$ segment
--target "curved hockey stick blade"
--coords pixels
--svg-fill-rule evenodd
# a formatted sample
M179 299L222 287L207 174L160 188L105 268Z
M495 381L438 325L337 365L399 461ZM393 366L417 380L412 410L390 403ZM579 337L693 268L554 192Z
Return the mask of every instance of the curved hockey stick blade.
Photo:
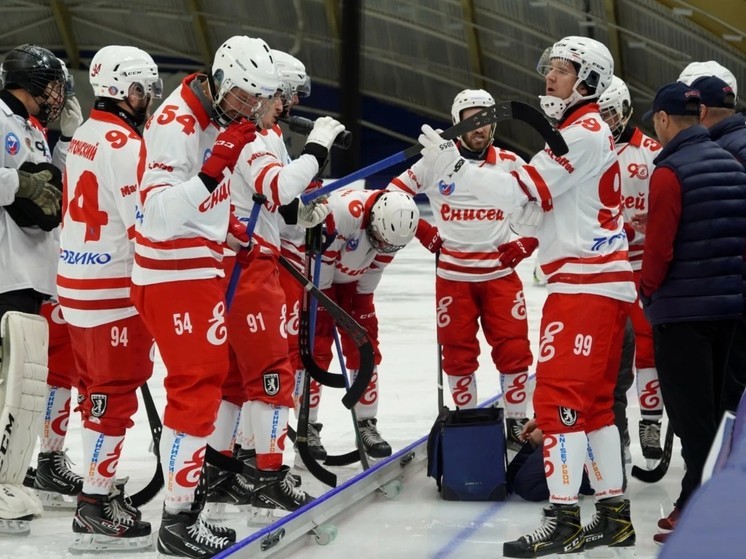
M542 112L532 106L522 102L516 101L510 101L512 118L523 121L528 124L540 134L551 150L554 155L561 156L567 153L569 149L564 139L560 133L547 119Z
M308 446L308 432L310 397L310 379L309 375L304 375L302 397L298 416L297 431L295 439L295 446L302 461L309 472L317 479L323 483L332 487L336 487L337 483L337 476L325 468L311 456Z
M331 466L345 466L353 464L360 461L360 457L359 453L356 449L355 451L351 451L345 454L337 455L328 455L324 461L324 465ZM295 443L297 435L295 431L289 425L287 435L290 440Z
M153 441L153 447L156 458L156 468L152 478L144 488L129 496L133 507L138 508L152 500L159 492L164 484L164 480L160 462L159 446L162 430L162 424L147 383L145 383L140 387L150 427Z
M674 434L669 421L666 431L663 453L660 461L656 467L651 470L644 469L634 465L631 470L631 475L636 478L646 483L654 483L659 481L664 477L668 470L672 456L673 440Z

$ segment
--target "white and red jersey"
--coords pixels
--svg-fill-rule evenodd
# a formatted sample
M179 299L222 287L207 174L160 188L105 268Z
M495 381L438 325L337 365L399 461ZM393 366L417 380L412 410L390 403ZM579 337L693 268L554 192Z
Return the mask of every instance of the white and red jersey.
M32 118L26 119L16 114L4 101L0 100L0 134L3 144L0 154L0 261L2 265L0 276L0 293L25 289L32 289L45 295L55 295L55 277L59 253L56 238L56 231L47 232L38 227L19 227L3 207L12 204L15 198L19 183L17 170L25 162L39 163L44 162L52 162L52 156L43 130L32 122Z
M654 160L661 148L660 144L652 138L646 135L636 127L629 142L616 144L616 150L620 166L622 189L622 204L623 216L625 223L631 223L631 219L638 213L647 213L648 207L649 182L654 168ZM633 270L637 271L641 270L645 234L635 230L633 240L629 244L629 259Z
M254 141L246 145L242 151L236 166L232 187L232 199L235 214L243 221L247 221L254 205L252 198L253 193L264 195L266 199L257 219L253 237L262 249L276 254L280 254L280 227L285 223L278 211L279 207L291 202L306 189L318 170L318 160L313 156L305 153L295 160L291 161L284 143L281 129L276 125L268 130L262 130Z
M225 276L222 267L223 247L227 234L230 211L230 173L226 170L217 188L211 194L198 175L205 160L209 155L220 129L210 118L211 102L203 93L199 75L193 74L184 79L180 87L167 97L145 126L144 138L147 155L141 163L139 187L139 205L136 223L135 262L132 275L133 284L144 285L184 280L205 279Z
M130 300L130 289L134 252L134 228L137 203L137 174L138 162L144 155L144 146L140 134L123 120L112 113L94 109L85 123L79 127L70 143L67 159L65 179L66 183L57 280L58 299L68 323L80 327L98 326L138 314Z
M443 240L438 263L437 275L445 279L456 281L479 281L490 280L510 274L512 269L501 264L497 247L510 240L511 232L505 210L479 198L464 185L461 178L447 185L442 181L428 180L428 174L421 160L393 180L388 187L389 190L400 190L412 196L422 192L428 196L439 235ZM483 160L465 160L471 165L488 168L498 165L508 171L515 171L526 162L513 152L490 146ZM496 180L491 187L501 189L501 184Z
M377 252L370 243L366 230L371 207L383 191L347 189L342 189L331 193L327 202L330 208L330 218L326 222L326 230L336 231L336 237L329 247L323 253L321 274L319 287L324 289L336 284L358 282L357 293L373 293L379 282L384 269L393 259L393 254L382 254Z
M547 277L549 293L594 294L629 302L636 301L636 291L628 258L628 245L621 215L620 170L610 129L600 116L597 103L589 103L573 109L558 128L570 149L564 156L555 156L548 147L534 156L528 164L509 174L498 166L488 169L462 164L456 173L457 179L477 196L508 213L525 203L527 196L540 203L545 213L538 234L540 248L538 258L542 270ZM504 188L496 188L495 183L505 184ZM505 182L512 175L513 181Z

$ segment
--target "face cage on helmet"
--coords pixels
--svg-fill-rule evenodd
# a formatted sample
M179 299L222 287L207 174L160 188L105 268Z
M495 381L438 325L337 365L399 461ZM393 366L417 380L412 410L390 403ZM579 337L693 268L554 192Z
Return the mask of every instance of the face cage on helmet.
M406 245L391 245L381 238L376 228L375 228L372 223L366 227L366 232L369 241L374 250L375 250L379 253L385 254L389 254L397 252L402 249Z
M632 113L631 107L627 115L622 114L614 107L609 107L600 110L600 114L609 127L615 140L618 140L626 127Z
M148 97L158 99L162 98L163 90L163 86L162 79L159 78L151 81L135 82L131 82L128 91L128 95L134 93L141 99Z
M219 124L226 126L243 119L247 119L254 123L258 128L261 128L261 122L265 115L271 110L275 100L282 93L279 89L272 98L262 98L252 94L252 99L248 101L241 101L230 89L222 96L221 101L214 104L214 111ZM219 103L224 100L228 100L232 110L237 112L236 116L229 116L222 108Z
M63 76L58 80L50 81L42 94L36 98L40 97L43 99L41 102L37 101L40 108L37 118L41 124L46 126L48 123L53 122L59 117L63 109L67 99L66 90L66 82ZM45 91L50 90L48 94Z

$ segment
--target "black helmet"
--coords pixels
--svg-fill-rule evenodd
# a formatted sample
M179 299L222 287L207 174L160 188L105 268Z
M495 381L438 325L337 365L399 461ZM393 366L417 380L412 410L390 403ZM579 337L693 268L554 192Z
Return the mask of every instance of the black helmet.
M48 84L55 81L61 84L62 90L60 94L52 92L51 104L46 102L40 104L41 110L40 114L36 115L42 123L53 120L59 116L65 101L64 91L65 75L61 62L52 52L38 45L23 44L10 51L6 56L2 64L2 77L5 89L24 89L35 97L45 96Z

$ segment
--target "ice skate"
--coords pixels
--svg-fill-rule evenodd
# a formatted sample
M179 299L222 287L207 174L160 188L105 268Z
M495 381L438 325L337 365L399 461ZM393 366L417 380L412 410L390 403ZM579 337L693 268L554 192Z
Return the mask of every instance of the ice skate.
M513 558L529 558L540 557L552 554L572 554L582 552L584 548L584 542L583 529L580 522L580 509L578 505L559 505L553 504L543 508L542 524L537 530L514 541L504 542L503 547L503 556Z
M81 553L143 550L151 548L151 524L137 520L121 507L115 496L109 495L99 495L82 493L78 496L76 512L72 524L74 536L73 542L69 549L70 553Z
M206 465L205 473L207 477L207 496L203 516L210 520L217 520L224 519L229 515L226 506L237 507L238 511L249 511L253 490L253 481L244 475L220 470L213 465Z
M164 510L157 540L157 549L162 555L195 558L204 558L211 557L228 548L235 542L235 532L233 532L233 541L228 537L222 537L213 532L214 525L204 522L196 511L184 511L177 513L171 513Z
M369 418L367 419L362 419L358 421L358 426L360 433L360 437L366 453L372 458L379 459L389 457L392 453L392 449L388 442L384 440L377 428L377 418Z
M663 454L660 441L660 422L655 420L648 420L644 419L639 422L639 435L643 456L646 460L654 462L661 459Z
M521 437L521 435L523 428L528 421L528 418L506 418L506 445L508 450L519 452L525 442Z
M631 521L630 512L630 500L616 497L603 500L595 504L596 511L590 523L582 528L585 539L586 557L610 557L607 549L594 549L601 547L620 548L631 547L635 545L636 539L635 531Z
M56 509L75 509L77 505L74 497L82 492L84 478L70 470L71 462L64 451L40 452L33 486L44 507Z
M278 471L269 471L257 470L257 478L252 503L252 522L260 524L274 521L311 502L315 498L295 486L294 476L290 475L288 466L284 466Z

